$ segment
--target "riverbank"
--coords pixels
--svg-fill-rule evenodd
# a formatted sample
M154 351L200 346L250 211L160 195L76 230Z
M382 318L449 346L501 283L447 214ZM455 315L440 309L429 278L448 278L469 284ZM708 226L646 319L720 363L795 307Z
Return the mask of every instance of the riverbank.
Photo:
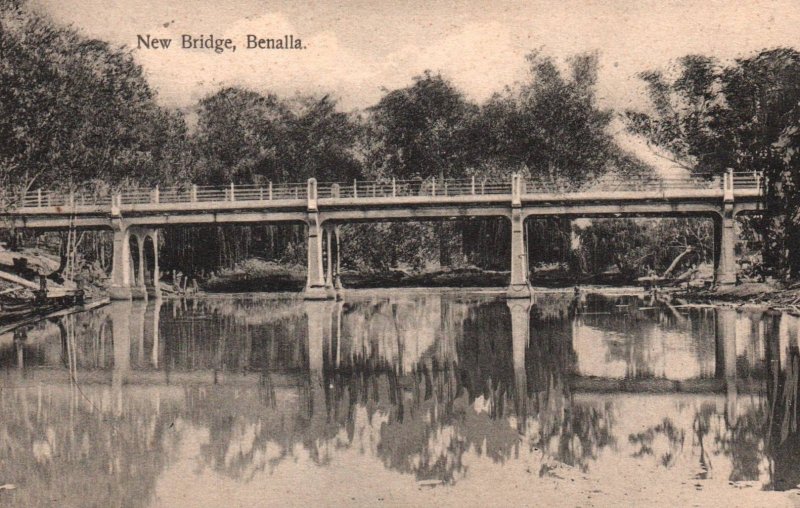
M696 303L721 304L754 304L786 311L791 313L800 314L800 283L784 284L773 282L745 282L736 285L720 286L712 288L691 288L675 292L675 296Z
M386 288L499 288L508 286L509 271L488 270L470 266L417 271L398 269L386 271L368 271L342 270L341 281L346 288L357 289ZM201 290L214 293L267 292L301 292L306 285L306 270L304 266L283 264L255 259L250 259L231 269L223 270L205 279L197 281ZM617 273L591 274L575 274L568 271L545 268L534 270L531 276L531 284L536 287L551 288L572 288L577 285L618 287L634 285L636 280Z

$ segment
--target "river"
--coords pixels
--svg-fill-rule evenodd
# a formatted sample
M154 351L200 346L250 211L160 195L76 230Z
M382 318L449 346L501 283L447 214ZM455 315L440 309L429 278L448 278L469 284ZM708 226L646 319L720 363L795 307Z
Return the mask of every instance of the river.
M0 486L0 503L15 506L212 506L431 504L470 506L522 504L568 506L653 505L797 505L800 498L800 437L797 402L800 383L799 318L754 308L676 306L641 295L537 293L534 303L504 300L491 293L395 291L352 291L340 302L306 302L293 296L241 295L121 303L40 323L0 337Z

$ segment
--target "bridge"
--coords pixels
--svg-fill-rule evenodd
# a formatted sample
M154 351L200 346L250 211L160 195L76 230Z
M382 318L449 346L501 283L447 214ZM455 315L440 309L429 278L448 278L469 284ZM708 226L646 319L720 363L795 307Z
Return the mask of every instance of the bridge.
M718 283L725 284L736 282L734 222L737 214L763 210L763 177L757 173L735 173L730 171L722 175L702 175L668 178L646 177L608 177L578 185L559 186L550 182L530 181L515 173L507 181L482 179L354 181L350 183L319 183L313 178L304 183L249 185L231 185L224 187L190 186L121 191L115 194L63 193L39 190L28 192L18 206L0 215L15 227L51 230L78 229L112 230L114 238L111 297L118 300L145 296L144 251L146 241L152 241L155 264L150 284L158 290L158 228L181 226L217 224L306 224L308 260L305 298L310 299L332 299L341 287L339 280L340 225L349 223L491 217L504 217L511 222L511 271L508 298L530 298L528 255L525 221L533 217L663 217L688 216L713 218L715 226L715 276ZM131 240L139 251L138 273L132 265Z

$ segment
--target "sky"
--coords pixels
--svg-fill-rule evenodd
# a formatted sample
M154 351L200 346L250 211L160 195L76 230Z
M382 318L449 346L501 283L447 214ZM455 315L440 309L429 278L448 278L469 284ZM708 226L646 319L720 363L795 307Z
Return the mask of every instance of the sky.
M465 0L347 0L288 2L281 0L205 0L191 1L114 0L31 0L38 9L90 36L131 48L162 104L185 109L222 86L238 85L287 97L297 94L329 94L338 99L340 108L347 111L376 104L386 90L405 86L427 69L444 74L472 100L480 102L527 76L525 55L535 49L562 62L574 54L597 50L600 59L598 99L601 106L619 109L646 107L647 103L637 72L666 67L685 54L706 54L725 60L751 55L762 49L783 46L800 47L800 0L528 0L469 1ZM219 54L206 50L159 50L137 49L137 34L179 40L182 34L231 37L237 45L237 51ZM293 36L302 40L305 51L243 50L246 34L266 37ZM641 140L621 140L638 153Z

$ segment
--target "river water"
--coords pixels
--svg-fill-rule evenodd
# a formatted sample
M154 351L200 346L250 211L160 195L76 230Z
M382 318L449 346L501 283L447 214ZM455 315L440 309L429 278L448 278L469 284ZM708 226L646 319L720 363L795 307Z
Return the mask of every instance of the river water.
M636 295L538 293L534 302L507 302L492 294L467 294L442 291L352 291L343 302L305 302L297 298L256 295L121 303L37 324L0 337L0 481L0 504L27 506L197 506L434 504L472 506L507 504L577 506L684 504L797 505L800 476L800 437L797 402L800 382L799 318L755 309L678 306Z

